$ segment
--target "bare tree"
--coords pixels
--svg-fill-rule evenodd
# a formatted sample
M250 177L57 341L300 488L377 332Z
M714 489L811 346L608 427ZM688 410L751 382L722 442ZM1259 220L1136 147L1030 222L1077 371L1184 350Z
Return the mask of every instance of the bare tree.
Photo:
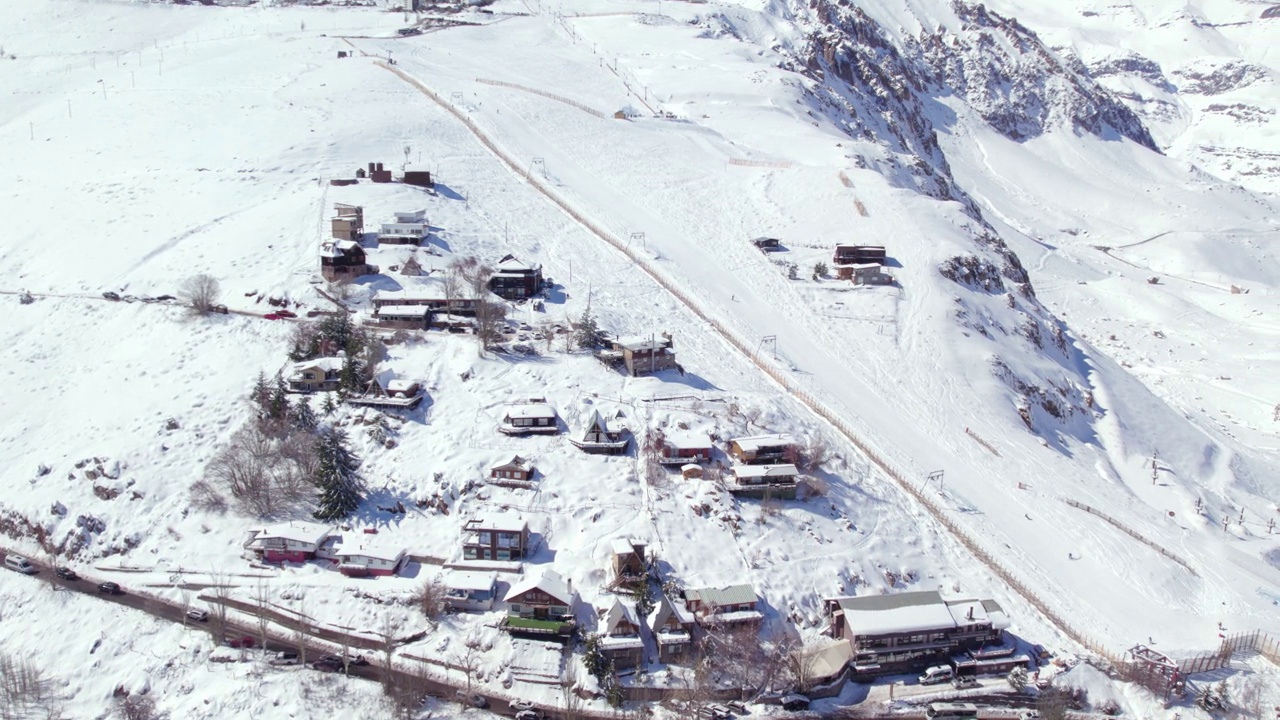
M29 659L15 659L5 654L0 654L0 718L32 718L51 714L56 708L60 713L60 706L54 694L53 680Z
M216 304L221 292L219 282L211 276L206 274L200 274L186 278L179 287L178 297L198 315L208 315L213 309Z
M798 693L806 693L810 690L814 682L815 669L819 655L816 647L805 647L798 641L784 640L775 645L774 651L784 654L788 661L783 674Z
M487 350L502 339L501 329L506 319L508 307L505 302L489 291L489 283L494 273L492 268L473 257L468 257L455 262L451 267L457 272L463 286L474 301L474 307L477 335L481 343L482 349Z
M206 478L210 485L224 489L240 504L243 510L261 517L269 516L311 496L313 489L307 481L306 469L312 467L316 461L314 451L303 447L305 439L301 437L289 440L268 432L257 423L246 426L233 435L230 444L216 455L206 469Z
M577 720L583 716L582 709L583 703L582 699L576 692L578 680L576 663L571 655L567 662L560 684L562 696L563 711L562 715L565 720Z
M256 610L257 622L263 657L266 656L268 640L268 631L270 623L269 615L270 593L265 583L259 579L254 590L254 602Z
M182 603L181 608L184 628L188 623L188 613L191 608L192 597L189 591L184 589L181 593L181 597Z
M1070 706L1070 693L1064 690L1052 688L1040 692L1038 696L1037 707L1043 720L1066 720Z
M463 648L461 652L455 654L455 662L464 672L466 679L466 691L468 702L472 693L473 684L478 670L481 657L481 644L479 638L472 632L466 638L463 643Z
M395 669L393 664L397 630L397 626L390 614L383 614L381 626L378 633L383 651L382 678L384 689L391 688L394 682Z
M293 636L300 665L306 666L307 660L307 645L309 624L309 618L306 613L306 608L305 595L300 595L297 604L297 626L295 627Z
M211 571L210 576L212 600L211 605L213 611L212 615L211 630L216 642L224 641L229 628L227 623L228 605L232 591L227 574L223 571Z
M770 688L779 674L785 670L795 643L789 639L770 645L763 643L760 638L759 629L752 623L717 626L713 624L704 642L704 647L712 672L739 690L743 698L753 697Z
M819 469L831 459L831 450L825 438L820 435L813 435L808 438L805 445L798 453L798 466L802 471L809 472Z
M434 625L446 608L446 588L437 576L424 581L418 592L418 604L424 615Z
M397 673L392 682L384 688L390 716L396 720L412 720L417 717L424 701L431 689L431 683L422 665L416 664L412 671Z

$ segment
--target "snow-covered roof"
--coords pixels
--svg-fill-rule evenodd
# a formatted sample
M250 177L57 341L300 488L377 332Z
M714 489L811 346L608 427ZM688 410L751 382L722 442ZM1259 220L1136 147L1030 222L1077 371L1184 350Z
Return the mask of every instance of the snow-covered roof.
M737 605L757 602L757 597L752 586L748 584L739 584L718 588L698 588L686 589L682 592L686 600L719 606Z
M823 679L835 676L841 672L852 657L852 645L847 641L828 638L824 641L820 639L816 645L805 648L797 653L803 657L804 666L808 668L810 676L815 679Z
M703 469L701 465L694 463L687 463L689 464L682 465L680 469L681 469L682 473L693 471L702 471Z
M527 472L531 470L533 466L532 462L518 455L514 455L508 460L492 465L490 469L493 470L511 467L518 468Z
M375 316L394 316L417 317L424 317L430 313L430 307L422 305L385 305L375 310Z
M638 543L630 539L622 538L616 538L611 541L611 547L612 551L615 555L636 554L636 545L643 543Z
M401 378L397 378L385 382L383 386L389 393L407 393L413 390L419 384L415 381Z
M649 625L655 632L673 616L680 625L686 626L694 623L694 616L687 608L683 602L677 601L663 595L648 619Z
M956 623L951 611L937 591L919 591L884 595L835 598L844 613L845 622L854 636L872 636L954 628Z
M310 360L293 363L290 367L290 377L297 377L306 370L314 369L326 372L331 371L340 371L345 361L345 358L335 357L323 357Z
M478 514L466 522L465 530L483 530L517 532L524 532L527 528L527 521L522 517L516 514L502 513Z
M957 626L989 623L994 627L1000 629L1006 629L1010 624L1007 616L999 604L993 600L969 599L945 600L950 612Z
M537 577L527 576L511 586L503 601L507 602L533 589L537 589L570 606L574 604L576 595L569 584L554 570L547 569Z
M708 434L704 432L686 431L673 431L668 433L664 434L663 440L664 444L676 449L703 449L712 447L712 443Z
M795 444L794 436L786 433L776 433L763 435L749 436L731 439L730 443L737 444L744 452L753 452L765 448L776 447Z
M426 209L412 211L399 211L393 212L397 223L405 224L412 223L422 223L426 222Z
M860 270L869 270L873 269L878 271L883 269L883 266L877 263L859 263L846 266L855 271Z
M639 621L635 608L616 598L603 617L603 633L612 634L624 620L638 629Z
M661 334L654 334L650 335L620 337L615 340L614 344L630 351L655 350L666 348L671 346L671 340Z
M428 225L424 222L398 222L394 223L383 223L380 230L381 234L404 234L419 235L426 234L429 230Z
M255 540L272 539L279 538L319 546L332 531L332 526L302 521L291 521L291 522L268 526L259 531L255 536Z
M526 403L508 405L506 409L506 416L513 419L518 418L524 419L541 418L547 418L554 419L556 416L556 412L552 406L545 402L530 402Z
M741 465L732 467L735 477L742 479L750 478L754 479L780 477L795 477L798 473L798 468L793 464L778 464L774 465Z
M493 572L487 572L456 570L450 570L443 576L442 583L448 588L458 590L474 590L485 591L492 590L496 582L497 574Z
M360 247L358 242L344 240L336 240L332 241L326 241L321 244L320 256L336 258L340 257L354 249Z
M343 559L361 557L390 562L399 560L405 555L405 548L391 545L385 542L365 541L350 544L344 543L338 547L334 554L338 557Z
M512 256L508 256L498 263L496 270L500 274L507 273L523 275L536 270L541 266L531 266L526 264Z

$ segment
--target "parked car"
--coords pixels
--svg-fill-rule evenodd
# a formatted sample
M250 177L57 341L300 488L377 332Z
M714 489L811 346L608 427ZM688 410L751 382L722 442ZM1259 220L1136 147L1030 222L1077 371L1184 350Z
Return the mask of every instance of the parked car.
M949 666L940 666L928 667L924 673L919 676L918 681L920 685L926 685L942 683L950 681L954 676L954 670Z
M520 711L526 711L533 710L534 706L532 702L525 700L515 700L510 703L511 710Z
M100 592L110 595L122 595L123 591L117 582L102 582L97 587Z
M103 297L108 300L113 301L119 301L121 298L119 294L111 291L107 291L102 293Z
M783 708L788 711L796 711L807 710L811 700L806 696L798 694L790 694L782 697L780 701Z
M708 705L698 709L697 716L700 720L727 720L732 717L728 709L718 705Z
M271 658L270 663L274 665L294 665L299 663L299 656L297 652L293 651L279 651Z
M264 319L271 320L279 320L283 318L280 314L273 312L274 313L269 313L262 316Z
M737 701L727 701L726 704L729 709L738 714L743 715L749 714L750 712L749 708L744 703Z
M315 661L310 665L313 669L324 672L339 672L343 670L343 666L341 661L336 661L327 657Z
M487 708L489 704L488 700L484 696L477 694L467 695L464 689L457 689L456 695L462 703L480 709Z
M207 622L209 618L209 612L203 609L193 608L186 611L186 618L197 622Z
M8 554L5 559L4 564L8 569L28 575L34 574L38 572L34 565L25 557L15 554Z
M1039 711L1034 709L1027 710L1023 710L1019 715L1019 720L1041 720L1041 715Z
M243 649L251 648L255 646L255 641L253 637L248 635L237 638L234 638L228 641L227 645L232 648Z
M526 709L527 710L522 710L516 713L515 720L543 720L544 716L536 710Z
M282 318L296 318L298 317L296 313L292 311L286 310L279 310L274 313Z
M74 581L79 580L79 575L69 568L64 566L55 567L55 575L60 578L67 581Z
M970 676L961 676L955 678L952 683L955 689L959 690L962 689L975 688L980 686L980 684L976 677Z

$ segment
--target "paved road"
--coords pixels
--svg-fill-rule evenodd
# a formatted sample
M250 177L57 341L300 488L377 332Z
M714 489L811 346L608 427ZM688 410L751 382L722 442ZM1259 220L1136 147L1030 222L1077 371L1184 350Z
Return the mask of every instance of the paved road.
M108 594L98 589L99 580L83 577L77 580L65 580L56 576L48 565L25 555L37 569L37 573L29 577L32 582L52 583L62 590L81 593L99 600L138 610L154 617L191 627L208 629L208 624L187 619L184 607L132 591L121 583L122 593L117 595ZM399 667L392 670L398 681L406 683L420 683L425 693L453 701L459 688L431 678L419 677ZM350 665L347 669L348 676L376 682L383 681L384 672L378 661L383 658L383 654L370 652L365 655L369 665ZM489 695L481 688L476 688L472 694L484 696L489 704L488 710L500 715L514 716L516 712L511 706L507 698ZM243 636L258 637L259 629L255 625L248 625L228 620L224 636L236 637ZM309 642L305 643L306 657L315 658L332 653L331 647L316 645L314 636L308 633ZM298 650L298 642L288 642L273 638L267 642L267 651ZM610 715L591 713L583 717L614 717ZM0 553L11 554L6 548L0 548ZM549 714L553 720L558 716Z

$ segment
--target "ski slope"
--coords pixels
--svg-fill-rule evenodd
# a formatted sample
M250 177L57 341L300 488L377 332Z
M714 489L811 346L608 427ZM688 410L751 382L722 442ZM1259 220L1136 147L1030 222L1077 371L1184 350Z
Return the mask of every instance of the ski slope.
M671 331L686 375L628 379L553 346L533 360L478 356L470 339L438 336L390 348L388 365L427 384L430 403L399 426L394 450L355 433L373 497L354 522L421 555L449 557L466 514L500 504L528 513L544 543L532 566L553 566L574 580L588 603L604 604L604 550L617 535L645 538L685 584L753 583L774 629L791 620L805 637L821 630L820 597L844 593L907 588L994 595L1011 611L1017 635L1078 651L865 458L759 370L762 363L829 408L1058 613L1113 651L1150 638L1173 655L1211 649L1222 628L1279 632L1280 544L1265 523L1276 515L1276 403L1277 318L1274 199L1200 173L1185 156L1060 132L1019 144L994 134L957 103L934 120L957 180L1029 269L1039 297L1068 327L1070 350L1057 357L997 331L1002 303L940 277L939 263L973 249L976 227L958 203L938 202L858 164L883 148L849 136L805 102L808 79L778 67L779 51L804 35L771 7L579 0L559 6L499 2L469 25L393 40L401 14L330 8L211 8L43 0L1 11L9 60L0 65L3 213L22 220L0 244L3 290L55 294L25 306L6 294L2 400L0 485L12 490L3 507L46 522L56 538L85 513L107 522L79 562L106 580L127 568L160 587L178 570L197 575L244 567L240 546L255 518L192 509L190 486L249 413L243 399L257 374L281 369L290 327L240 315L194 323L173 307L98 301L101 291L161 295L195 271L219 277L231 308L261 312L265 295L329 309L310 281L333 202L363 204L371 226L398 210L426 208L438 235L433 263L472 254L540 262L559 285L544 314L518 308L518 322L567 324L589 307L618 335ZM508 439L492 432L504 401L547 394L572 432L594 408L618 414L633 430L684 423L725 437L769 430L825 438L837 451L822 476L828 495L771 513L701 487L644 484L636 459L583 457L561 439ZM369 631L432 570L423 564L414 576L356 583L312 567L280 571L270 590L281 604L304 598L316 621ZM1026 429L1011 390L991 373L997 356L1026 378L1087 377L1092 415ZM897 286L867 289L809 275L836 242L887 244ZM472 632L492 641L485 681L500 685L519 653L480 619L459 616L407 653L446 658ZM442 183L434 198L403 186L328 186L371 160L398 166L408 148ZM533 454L547 480L538 495L468 484L511 453ZM120 499L101 499L74 463L95 455L123 462ZM557 207L538 186L620 241L685 301ZM500 162L456 116L382 66L388 59L466 118L517 167ZM388 519L376 505L447 497L451 512ZM354 304L408 282L387 272L350 290ZM2 575L0 591L15 602L41 602L22 578ZM957 321L959 306L993 323L991 339ZM762 234L782 238L787 252L763 256L748 241ZM747 359L698 316L713 319L756 352ZM384 269L405 259L405 249L382 246L369 254ZM406 607L390 611L404 635L426 625ZM87 708L103 690L88 685L67 692ZM243 704L220 716L262 717L263 706ZM326 717L331 706L317 700L298 716ZM53 647L33 653L70 673ZM1063 501L1096 507L1129 531ZM174 671L174 684L194 683L195 667ZM261 680L229 676L227 693ZM193 640L165 636L169 651ZM85 624L131 623L108 615Z

